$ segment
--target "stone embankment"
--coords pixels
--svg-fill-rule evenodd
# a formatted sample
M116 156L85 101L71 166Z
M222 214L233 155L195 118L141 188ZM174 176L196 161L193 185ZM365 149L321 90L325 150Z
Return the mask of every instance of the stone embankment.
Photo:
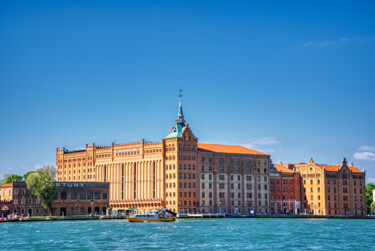
M178 214L177 217L179 219L192 219L213 218L211 219L220 218L273 218L296 219L375 219L375 216L370 216L368 215L364 216L342 215L259 215L243 215L231 216L220 214ZM122 216L76 216L52 217L48 217L16 218L18 219L0 221L0 223L21 222L38 222L42 221L46 222L55 221L62 221L85 220L105 220L126 219L126 216Z

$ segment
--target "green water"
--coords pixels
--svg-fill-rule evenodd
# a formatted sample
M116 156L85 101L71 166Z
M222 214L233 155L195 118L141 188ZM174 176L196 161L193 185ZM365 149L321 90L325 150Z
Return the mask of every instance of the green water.
M190 219L173 222L139 223L130 223L125 220L97 221L71 221L20 223L0 223L0 250L52 250L56 249L73 250L126 250L141 249L174 250L178 249L193 250L240 250L245 249L252 250L256 249L261 250L283 249L321 250L333 249L346 250L375 250L375 220L348 220L326 219Z

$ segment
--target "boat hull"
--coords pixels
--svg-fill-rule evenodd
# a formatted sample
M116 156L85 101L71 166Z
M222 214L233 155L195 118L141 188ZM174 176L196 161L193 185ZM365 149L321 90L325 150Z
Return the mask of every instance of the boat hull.
M129 222L156 222L163 221L167 222L171 221L175 221L175 218L169 217L171 218L167 218L153 219L142 219L130 217L128 218L127 218Z

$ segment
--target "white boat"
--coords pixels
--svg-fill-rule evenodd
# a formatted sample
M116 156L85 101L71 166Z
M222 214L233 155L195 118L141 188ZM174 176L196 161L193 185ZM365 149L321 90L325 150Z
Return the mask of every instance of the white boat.
M148 213L144 214L133 214L128 217L129 222L147 222L168 221L175 221L176 218L172 215L168 215L165 209L160 209L162 210L152 210Z

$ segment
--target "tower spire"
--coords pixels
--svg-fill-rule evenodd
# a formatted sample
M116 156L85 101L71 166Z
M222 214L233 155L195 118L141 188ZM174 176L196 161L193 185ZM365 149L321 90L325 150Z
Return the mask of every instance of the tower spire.
M184 116L183 113L182 108L182 104L181 99L182 101L182 90L180 87L179 92L180 92L179 95L179 109L176 122L177 123L185 124Z

